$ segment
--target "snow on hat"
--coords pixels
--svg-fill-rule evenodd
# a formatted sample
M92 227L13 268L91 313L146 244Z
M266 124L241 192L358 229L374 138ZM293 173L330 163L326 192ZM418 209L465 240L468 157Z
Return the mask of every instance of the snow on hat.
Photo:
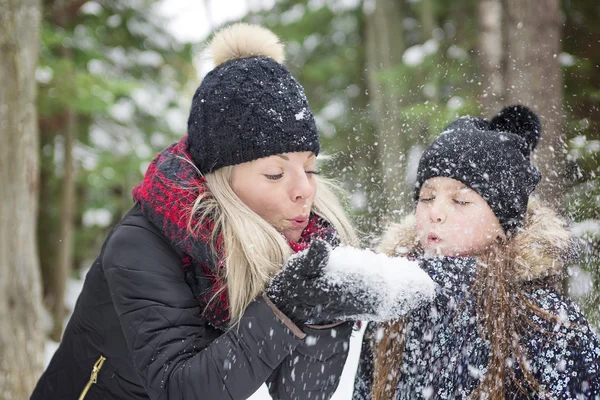
M228 27L216 33L210 45L216 67L206 75L194 95L188 120L188 130L187 147L194 163L201 173L211 172L226 166L234 165L277 154L289 152L310 151L318 155L320 145L316 125L302 86L295 80L284 65L284 48L276 35L261 26L240 23Z
M421 186L429 179L435 177L448 177L461 182L474 190L485 199L507 234L512 234L521 226L527 207L529 196L541 179L540 171L531 164L530 157L538 142L541 134L541 124L537 115L530 109L521 105L513 105L503 109L490 121L474 117L461 117L446 127L442 133L425 151L420 160L417 176L416 198L418 199Z

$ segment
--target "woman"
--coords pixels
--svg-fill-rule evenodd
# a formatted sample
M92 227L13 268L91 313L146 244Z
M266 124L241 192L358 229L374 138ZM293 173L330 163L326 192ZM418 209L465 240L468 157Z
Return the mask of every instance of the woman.
M513 106L504 109L489 122L480 118L461 118L450 125L424 153L419 163L416 213L387 231L380 249L391 256L403 248L414 257L429 261L423 266L441 287L435 301L410 314L406 319L390 324L370 325L365 336L354 393L354 400L425 399L523 399L527 398L576 399L600 398L600 342L584 316L572 302L558 293L555 288L561 283L564 258L571 244L570 235L563 220L550 210L529 197L542 177L530 161L530 154L536 146L541 129L537 116L525 106Z
M110 234L89 273L58 350L37 385L31 399L246 399L265 382L275 399L326 399L335 391L345 361L352 324L344 321L366 316L377 319L378 294L367 290L363 284L339 285L323 279L332 246L357 242L352 228L330 188L317 176L316 157L319 152L319 136L303 90L283 65L283 47L271 32L256 26L238 24L217 33L211 45L216 66L204 79L194 96L188 123L188 135L159 154L150 165L141 184L133 190L135 205Z

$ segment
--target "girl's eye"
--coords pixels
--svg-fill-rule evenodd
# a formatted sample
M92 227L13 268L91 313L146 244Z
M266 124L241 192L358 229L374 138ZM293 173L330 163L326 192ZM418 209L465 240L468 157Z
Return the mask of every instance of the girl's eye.
M308 175L319 175L321 172L320 171L312 170L305 170L305 173Z
M423 197L419 199L420 202L425 203L432 201L435 198L433 197Z
M283 177L283 173L278 174L274 175L264 174L264 175L267 179L272 180L278 180L282 178Z
M462 201L455 199L454 200L455 204L461 205L465 205L470 204L470 202Z

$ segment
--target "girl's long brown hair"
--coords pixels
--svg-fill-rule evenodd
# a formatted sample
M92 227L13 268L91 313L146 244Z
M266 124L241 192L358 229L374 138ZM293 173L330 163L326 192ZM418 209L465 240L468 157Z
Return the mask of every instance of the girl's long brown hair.
M548 321L557 321L556 317L533 304L526 296L523 283L515 280L515 262L517 250L508 240L493 245L487 253L478 258L477 276L468 296L475 296L480 333L490 342L490 353L487 371L478 387L469 396L474 399L485 398L491 400L503 400L505 396L505 387L509 380L516 389L524 393L540 390L540 385L529 369L526 363L526 355L521 347L519 338L525 330L538 329L550 335L530 318L532 312ZM382 330L374 342L374 383L372 389L372 400L389 400L394 398L397 385L400 377L404 347L404 336L407 320L401 320L380 326ZM520 380L514 375L514 367L507 363L507 359L518 364L523 374ZM546 287L553 282L547 281L540 285Z
M371 391L373 400L393 399L400 374L400 369L402 365L403 350L405 342L405 330L407 321L403 319L397 321L383 324L378 328L378 333L382 332L381 338L377 337L373 340L374 367L373 386Z

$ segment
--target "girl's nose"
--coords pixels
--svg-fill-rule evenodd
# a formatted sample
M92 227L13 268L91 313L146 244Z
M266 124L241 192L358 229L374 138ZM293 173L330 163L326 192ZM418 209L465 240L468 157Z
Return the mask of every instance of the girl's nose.
M435 223L442 223L445 221L447 213L446 206L440 201L436 199L435 199L431 205L430 212L430 220Z

